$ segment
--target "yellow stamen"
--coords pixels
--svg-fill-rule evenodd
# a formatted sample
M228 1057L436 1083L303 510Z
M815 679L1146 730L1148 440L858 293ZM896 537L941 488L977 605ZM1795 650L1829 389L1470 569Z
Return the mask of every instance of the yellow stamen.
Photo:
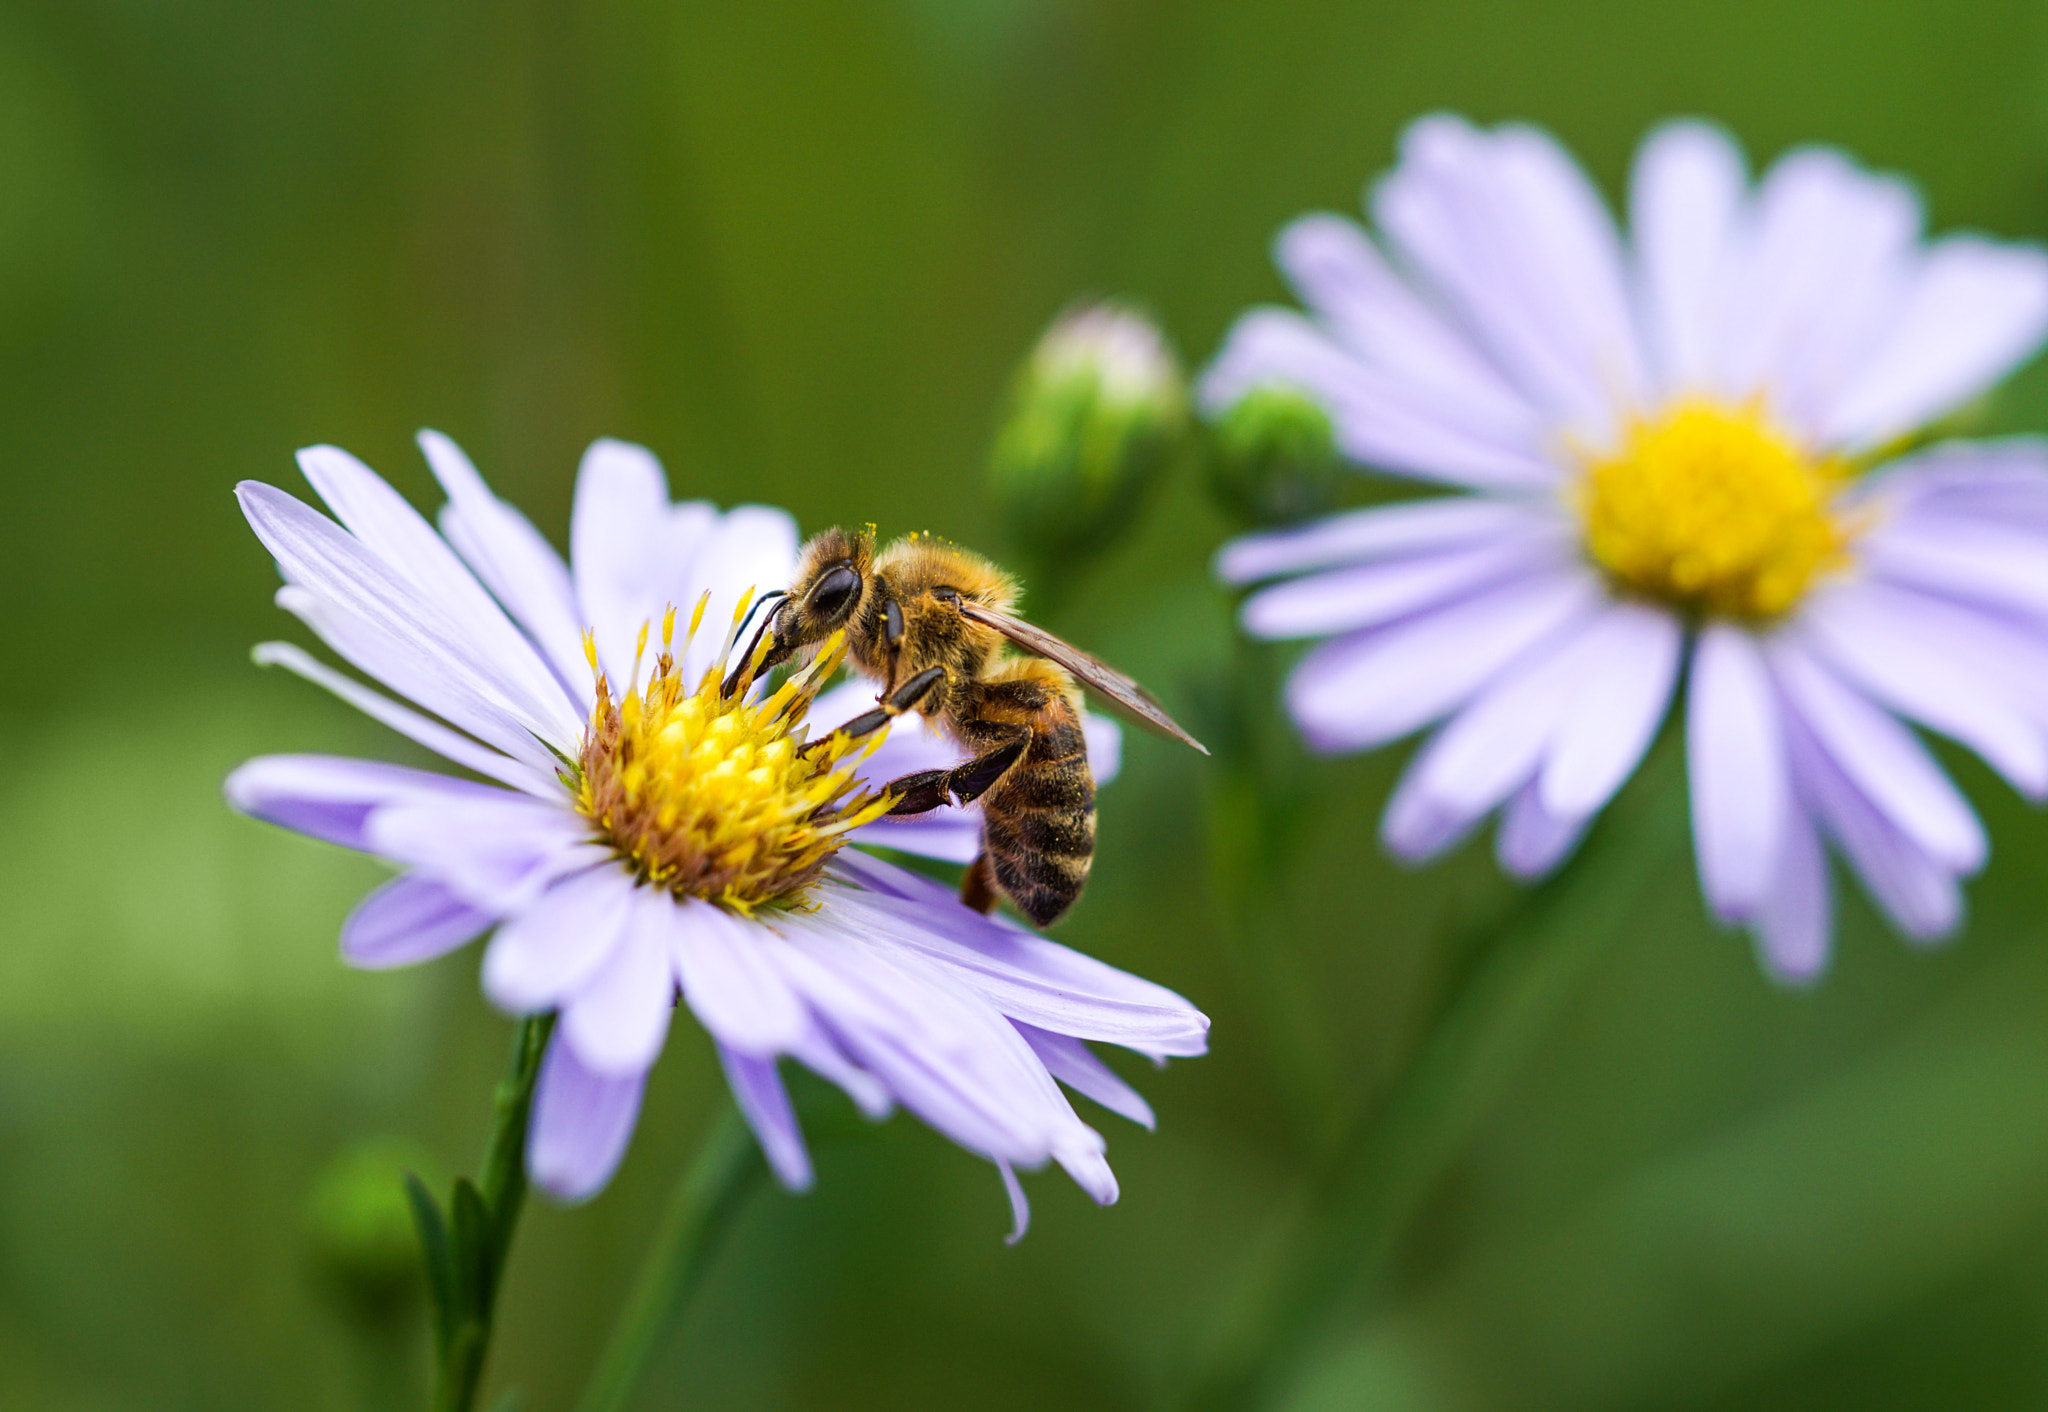
M1796 604L1816 575L1843 564L1850 528L1831 512L1832 496L1849 472L1844 463L1810 457L1757 406L1733 407L1689 399L1629 428L1620 451L1605 459L1590 459L1578 492L1588 552L1619 586L1699 611L1754 620L1776 617Z
M693 686L683 682L675 661L689 649L671 650L675 613L671 608L663 621L663 651L646 686L614 703L602 677L574 782L579 810L646 882L745 914L765 905L801 906L803 891L854 829L883 815L894 799L860 787L854 766L879 744L883 733L856 740L828 736L806 750L805 712L844 655L843 639L828 643L815 661L762 702L748 702L744 683L729 697L721 693L725 654ZM706 608L701 598L690 621L692 638Z

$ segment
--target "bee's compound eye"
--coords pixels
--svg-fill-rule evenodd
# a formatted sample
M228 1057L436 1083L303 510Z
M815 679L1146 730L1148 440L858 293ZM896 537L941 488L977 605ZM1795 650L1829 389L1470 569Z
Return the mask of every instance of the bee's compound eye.
M859 574L848 565L840 564L828 569L819 579L809 596L808 605L812 613L829 622L841 618L850 608L860 588L861 580Z

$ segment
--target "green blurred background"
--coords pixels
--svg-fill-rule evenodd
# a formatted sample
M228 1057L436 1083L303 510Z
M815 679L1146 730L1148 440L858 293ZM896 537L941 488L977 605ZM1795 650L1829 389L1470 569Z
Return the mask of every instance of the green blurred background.
M1717 0L1694 3L952 0L737 4L438 0L0 0L0 710L18 747L0 789L0 1405L41 1410L417 1406L419 1311L347 1305L322 1271L307 1222L321 1173L355 1143L403 1134L438 1176L472 1168L511 1027L478 998L473 951L406 974L351 974L334 959L335 927L376 866L228 815L217 783L239 758L270 749L405 751L307 686L249 666L248 644L285 631L272 567L235 514L230 485L251 476L301 489L289 455L313 440L347 445L431 508L413 429L445 429L558 540L581 447L603 433L653 446L682 492L1002 546L979 476L1009 370L1060 306L1085 292L1138 298L1198 364L1242 304L1281 295L1265 248L1287 216L1354 202L1408 117L1435 106L1550 125L1615 193L1640 132L1672 111L1718 115L1761 157L1821 138L1920 181L1935 224L2048 236L2048 7L1997 0ZM1600 952L1402 1240L1379 1316L1341 1332L1297 1391L1302 1408L2036 1407L2048 1399L2048 821L1951 751L1996 840L1966 934L1944 950L1911 952L1851 896L1832 973L1805 993L1766 982L1741 939L1703 921L1685 852L1669 848L1634 903L1598 920ZM1144 739L1103 801L1101 866L1061 938L1182 990L1213 1016L1213 1055L1154 1074L1121 1061L1160 1111L1156 1136L1097 1111L1125 1197L1097 1211L1057 1173L1028 1179L1038 1223L1015 1250L992 1171L904 1117L873 1129L809 1086L818 1190L756 1198L642 1391L642 1408L1144 1408L1168 1405L1352 1115L1388 1086L1474 929L1513 904L1482 843L1419 875L1382 861L1372 831L1401 750L1311 770L1255 715L1291 826L1252 879L1192 886L1193 858L1228 880L1249 807L1218 769ZM545 1410L570 1403L719 1091L706 1040L678 1024L620 1179L587 1208L534 1207L514 1255L492 1383ZM1236 653L1204 561L1228 529L1184 467L1133 537L1062 599L1056 626L1150 681L1203 732L1271 692L1280 659ZM2048 427L2048 379L2026 375L1990 415L2000 427ZM1227 927L1226 893L1252 898L1255 926Z

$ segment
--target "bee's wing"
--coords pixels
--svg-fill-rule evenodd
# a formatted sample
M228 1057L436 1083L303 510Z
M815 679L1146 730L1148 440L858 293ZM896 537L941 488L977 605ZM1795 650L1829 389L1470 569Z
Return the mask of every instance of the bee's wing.
M1178 725L1150 693L1124 674L1086 652L1021 619L963 600L959 611L970 620L989 626L1026 651L1050 660L1074 674L1082 683L1108 700L1119 715L1144 728L1186 744L1206 755L1208 750Z

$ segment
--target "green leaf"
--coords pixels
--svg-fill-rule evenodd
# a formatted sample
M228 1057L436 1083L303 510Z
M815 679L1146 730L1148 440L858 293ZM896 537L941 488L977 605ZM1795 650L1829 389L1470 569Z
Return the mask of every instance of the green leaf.
M476 1186L468 1178L457 1178L453 1191L451 1264L456 1307L460 1318L487 1324L494 1289L496 1260L488 1208Z
M448 1230L439 1206L422 1180L412 1171L403 1174L406 1192L420 1241L423 1262L426 1268L429 1292L434 1308L436 1346L445 1352L449 1344L454 1321L452 1303L454 1291L454 1281Z

